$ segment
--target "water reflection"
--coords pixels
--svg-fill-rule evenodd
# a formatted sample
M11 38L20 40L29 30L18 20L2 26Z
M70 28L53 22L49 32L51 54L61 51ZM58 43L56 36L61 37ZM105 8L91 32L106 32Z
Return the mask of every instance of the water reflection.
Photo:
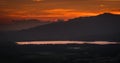
M91 42L77 41L26 41L24 42L16 42L16 44L21 45L36 45L49 44L54 44L52 45L57 44L97 44L101 45L114 44L120 44L118 42L114 42L102 41L97 41Z

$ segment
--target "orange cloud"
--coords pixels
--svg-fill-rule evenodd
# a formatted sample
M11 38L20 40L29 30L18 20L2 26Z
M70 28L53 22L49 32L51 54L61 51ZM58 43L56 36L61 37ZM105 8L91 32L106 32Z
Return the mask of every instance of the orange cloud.
M32 0L35 2L40 2L45 0Z
M42 12L49 12L47 13L56 12L66 12L77 11L73 9L48 9L50 10L45 10Z
M81 11L73 9L50 9L46 10L40 10L38 11L40 12L35 12L39 10L34 10L24 11L17 11L10 14L9 16L13 17L22 18L33 18L43 20L51 20L62 19L66 20L77 17L93 16L95 16L99 14L103 13L106 11L96 12L98 13L94 12L90 12L86 11L85 13L85 11ZM113 10L108 12L115 14L120 14L120 11L117 11Z
M120 12L119 11L117 12L118 11L114 12L116 11L110 13L115 14L119 14L120 16Z
M120 1L120 0L103 0L106 1Z
M25 11L17 11L10 14L9 16L15 17L26 18L35 18L44 20L48 19L46 20L51 20L62 19L66 20L72 18L78 17L82 16L80 17L85 16L92 16L97 15L97 13L89 12L81 12L77 10L73 9L50 9L48 10L40 10L39 12L35 12L38 10L35 10L31 11L33 10ZM33 12L34 12L34 13L33 14Z
M120 14L120 9L113 9L109 12L115 14Z
M47 16L52 17L67 17L71 18L83 16L92 16L97 15L97 13L89 12L82 12L81 10L81 12L77 10L73 9L52 9L48 10L44 10L43 12L48 13L50 14L45 16L49 17Z

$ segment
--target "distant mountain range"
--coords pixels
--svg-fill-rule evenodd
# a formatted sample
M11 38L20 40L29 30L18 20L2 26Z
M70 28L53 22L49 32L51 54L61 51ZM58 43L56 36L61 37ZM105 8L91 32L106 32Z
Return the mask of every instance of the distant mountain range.
M45 22L35 19L22 19L20 20L13 20L12 23L8 24L4 24L0 25L0 31L18 31L26 29L32 28L43 25L49 24L51 22Z
M1 32L0 34L1 41L7 40L8 41L31 41L35 40L35 41L39 40L43 41L41 40L67 40L84 41L115 41L119 42L120 40L120 15L116 15L108 13L105 13L97 16L87 17L81 17L68 20L70 21L64 22L57 22L41 26L33 27L35 28L30 28L25 30L17 31Z

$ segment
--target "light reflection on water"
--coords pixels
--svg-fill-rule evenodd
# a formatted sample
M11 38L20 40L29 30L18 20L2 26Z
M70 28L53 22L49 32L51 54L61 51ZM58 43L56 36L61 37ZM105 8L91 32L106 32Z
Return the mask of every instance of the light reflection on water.
M91 42L77 41L27 41L23 42L16 42L16 44L21 45L36 45L49 44L97 44L101 45L114 44L120 44L118 42L114 42L102 41L97 41Z

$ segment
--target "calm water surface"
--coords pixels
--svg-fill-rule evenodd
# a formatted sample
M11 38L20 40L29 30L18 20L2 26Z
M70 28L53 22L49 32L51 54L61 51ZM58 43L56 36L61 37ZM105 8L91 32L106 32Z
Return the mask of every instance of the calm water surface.
M23 42L16 42L16 44L21 45L33 45L31 44L35 45L48 44L97 44L101 45L114 44L120 44L118 42L114 42L102 41L97 41L91 42L77 41L27 41Z

